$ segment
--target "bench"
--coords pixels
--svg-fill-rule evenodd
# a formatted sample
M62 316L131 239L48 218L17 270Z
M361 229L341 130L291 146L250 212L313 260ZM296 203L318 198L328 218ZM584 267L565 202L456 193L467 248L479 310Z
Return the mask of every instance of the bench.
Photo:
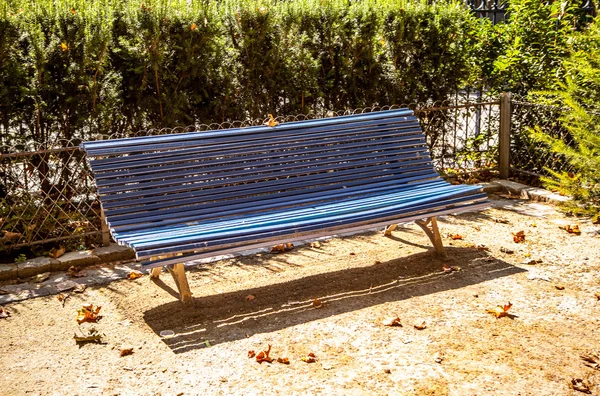
M336 234L353 232L384 226L386 236L400 223L416 221L430 238L437 254L444 254L436 216L484 208L490 205L480 186L448 184L435 171L418 120L408 108L329 118L285 123L273 127L263 126L85 142L80 147L85 151L95 178L104 221L116 242L134 249L144 268L151 268L151 276L157 277L165 265L173 276L182 302L192 301L182 262Z

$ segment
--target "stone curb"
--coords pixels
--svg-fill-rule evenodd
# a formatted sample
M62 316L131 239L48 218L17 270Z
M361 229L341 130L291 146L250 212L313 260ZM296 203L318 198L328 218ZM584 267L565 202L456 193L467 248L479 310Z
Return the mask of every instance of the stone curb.
M46 257L39 257L16 264L0 264L0 281L21 280L46 272L66 271L73 266L80 268L87 266L135 259L135 254L132 249L115 244L110 246L98 248L91 251L68 252L57 259ZM554 203L564 202L570 199L540 188L533 187L507 180L497 180L489 183L482 183L483 191L487 193L509 193L527 200Z
M135 254L132 249L114 244L110 246L98 248L93 250L83 251L69 252L56 259L48 257L39 257L15 264L0 264L0 281L23 280L45 272L65 271L74 266L79 268L99 264L106 264L119 261L126 261L135 259Z

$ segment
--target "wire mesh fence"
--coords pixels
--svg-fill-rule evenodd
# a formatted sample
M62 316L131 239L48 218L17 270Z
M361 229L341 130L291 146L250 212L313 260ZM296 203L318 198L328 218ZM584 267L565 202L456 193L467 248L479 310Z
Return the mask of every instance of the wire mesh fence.
M545 176L549 174L548 170L559 172L573 170L564 156L552 152L548 146L534 139L531 135L532 128L539 127L541 131L553 137L558 138L568 143L572 142L571 136L561 123L560 118L566 109L558 107L533 103L517 98L512 101L511 118L511 149L510 153L511 165L511 171L519 173L528 174L534 176Z
M100 207L93 179L83 152L79 151L79 140L39 144L30 143L26 152L22 147L0 146L0 253L27 246L43 251L50 244L61 244L69 249L88 248L102 244L102 231L100 217ZM349 111L325 111L320 114L277 116L276 120L281 123L342 115L363 113L410 106L414 110L427 137L435 167L443 173L469 172L496 167L499 104L498 100L464 92L448 102L438 103L413 104L408 106L377 106ZM142 136L245 127L264 124L264 119L256 119L216 124L146 130L111 136L111 138Z

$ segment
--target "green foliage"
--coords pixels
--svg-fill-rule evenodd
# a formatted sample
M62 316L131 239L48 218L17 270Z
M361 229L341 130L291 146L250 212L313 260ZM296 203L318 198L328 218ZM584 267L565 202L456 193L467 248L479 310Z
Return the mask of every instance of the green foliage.
M508 91L518 94L524 95L533 90L548 89L560 72L562 63L568 55L571 44L571 38L578 25L578 10L581 3L567 0L560 2L545 2L537 0L510 0L508 10L508 23L495 25L493 28L485 27L480 30L480 38L485 44L480 44L479 58L484 72L482 75L490 88L497 92Z
M578 49L574 51L565 63L564 77L557 82L558 87L554 90L542 92L547 102L558 103L568 108L560 118L561 123L570 133L572 141L553 138L547 135L538 127L534 132L535 137L549 146L553 152L563 155L571 166L573 171L560 173L548 170L552 177L542 179L549 187L572 196L577 203L582 204L579 208L596 216L600 215L600 51L600 20L596 19L586 31L573 37Z
M21 263L26 261L27 260L27 256L24 254L20 254L14 259L14 263Z
M470 45L476 42L479 23L462 3L452 1L435 3L387 0L364 0L359 2L308 0L281 1L277 0L190 1L184 0L4 0L0 6L0 144L24 144L31 141L44 142L60 139L84 139L154 127L184 125L264 117L269 113L281 115L406 102L443 100L479 75Z

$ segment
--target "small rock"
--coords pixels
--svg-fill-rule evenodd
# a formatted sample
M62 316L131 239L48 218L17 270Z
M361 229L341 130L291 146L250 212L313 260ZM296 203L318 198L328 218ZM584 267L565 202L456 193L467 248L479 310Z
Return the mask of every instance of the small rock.
M506 254L514 254L514 250L508 248L502 247L501 246L500 251Z

